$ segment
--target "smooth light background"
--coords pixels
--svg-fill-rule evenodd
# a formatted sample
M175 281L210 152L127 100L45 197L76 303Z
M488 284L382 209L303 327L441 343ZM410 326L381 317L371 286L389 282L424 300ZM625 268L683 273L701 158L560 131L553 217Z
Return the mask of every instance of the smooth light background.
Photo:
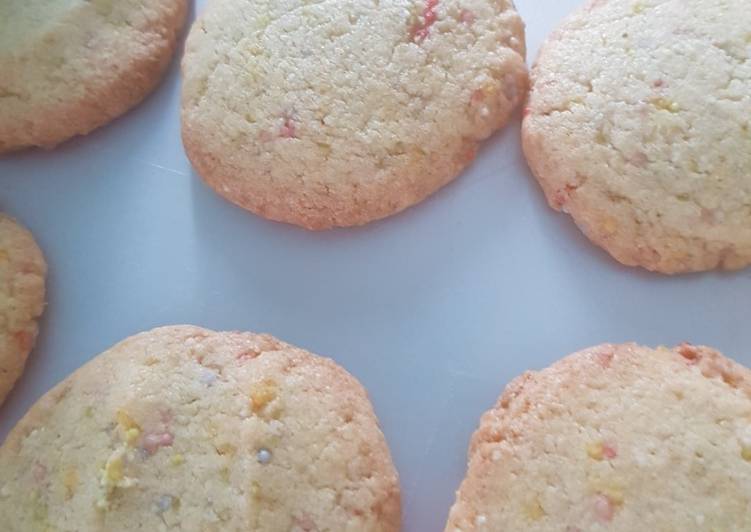
M668 277L620 266L583 237L568 217L551 211L528 170L520 148L518 119L486 143L477 161L463 176L422 204L392 218L362 228L313 233L260 219L227 203L200 182L183 153L179 131L179 69L176 61L160 89L132 112L90 136L74 140L51 152L29 151L0 160L0 208L21 220L34 232L49 261L48 304L38 345L18 386L0 411L0 440L42 393L94 356L131 334L165 324L188 323L214 328L262 331L333 358L360 379L369 391L401 476L405 531L440 531L465 470L467 442L483 411L489 408L509 381L526 370L543 368L566 354L597 343L632 341L653 345L688 341L713 345L746 365L751 365L751 269L733 274L716 273ZM579 3L575 0L518 0L517 5L527 24L530 63L551 28Z

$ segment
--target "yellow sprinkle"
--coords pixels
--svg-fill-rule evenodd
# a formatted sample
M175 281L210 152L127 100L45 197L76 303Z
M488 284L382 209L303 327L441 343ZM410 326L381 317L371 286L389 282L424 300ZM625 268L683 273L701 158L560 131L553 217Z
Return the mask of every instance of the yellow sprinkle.
M638 2L634 4L633 8L633 12L636 14L638 14L644 11L645 7L643 3L639 2Z
M171 458L171 464L177 466L182 464L186 461L185 460L183 455L178 453L179 454L174 454Z
M665 98L658 98L652 101L653 105L659 109L667 111L672 113L676 113L680 111L680 105L676 102L669 100Z
M604 456L604 447L601 441L596 443L591 443L586 446L586 451L589 457L595 460L601 461Z
M257 413L265 407L269 403L275 399L277 394L277 385L272 379L266 379L254 385L250 393L250 405L253 412Z
M611 484L605 486L599 490L602 494L607 496L611 503L617 506L621 506L624 501L624 495L623 490L619 487L615 485Z
M747 461L751 462L751 447L743 447L741 453L742 458L746 461Z
M126 412L122 410L118 410L116 417L119 424L124 431L129 429L136 428L140 429L140 427Z
M67 501L72 498L76 491L79 480L79 476L76 467L69 467L66 471L63 477L63 484L66 490L66 494L65 497Z
M224 442L215 446L217 453L221 455L228 455L232 456L236 453L237 449L235 446L228 442Z
M134 445L138 439L141 433L139 429L134 427L127 430L125 434L125 440L128 445Z
M543 518L546 514L538 499L525 504L524 508L524 512L527 518L532 521L537 521Z
M118 482L124 478L124 466L122 458L120 456L116 456L108 461L105 466L105 476L106 480L114 482Z

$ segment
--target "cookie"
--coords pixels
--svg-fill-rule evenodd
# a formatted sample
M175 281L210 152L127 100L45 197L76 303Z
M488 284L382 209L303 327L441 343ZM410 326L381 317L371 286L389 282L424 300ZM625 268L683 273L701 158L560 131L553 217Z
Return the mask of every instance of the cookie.
M38 331L37 320L44 310L46 266L44 258L31 233L19 225L11 218L0 213L0 404L3 402L23 371L27 358L35 343Z
M751 372L709 348L686 345L656 349L627 345L602 345L575 354L538 373L528 373L512 382L493 409L485 414L470 444L468 472L449 516L446 532L486 531L573 532L595 531L630 532L639 530L728 531L751 530Z
M107 123L136 105L157 85L175 50L177 35L184 22L187 6L187 0L104 0L82 1L58 0L4 0L0 5L0 92L0 153L35 146L50 148L76 135L83 135Z
M474 159L479 143L504 124L527 91L524 26L510 0L326 0L315 2L300 0L211 0L189 33L183 62L182 133L187 155L202 178L227 200L267 218L315 229L359 225L393 214L417 203L456 177Z
M264 335L235 332L215 332L187 325L161 328L129 338L91 361L42 398L13 430L0 450L0 518L8 531L171 530L211 532L255 530L324 531L394 531L399 529L400 509L398 481L388 449L364 389L352 376L332 362Z
M523 143L526 156L552 207L570 214L588 237L622 263L664 273L743 268L751 263L751 14L747 0L593 0L565 21L547 40L531 73L532 86L523 124Z

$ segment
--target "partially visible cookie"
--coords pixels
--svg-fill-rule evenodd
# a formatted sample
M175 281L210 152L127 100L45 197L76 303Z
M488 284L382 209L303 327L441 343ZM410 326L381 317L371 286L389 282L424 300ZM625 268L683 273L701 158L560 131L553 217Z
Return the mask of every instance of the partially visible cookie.
M28 356L35 343L38 331L37 320L44 310L45 294L45 280L47 267L43 255L30 232L9 217L0 213L0 405L22 373Z
M751 372L709 348L688 345L654 349L628 344L599 346L574 354L538 373L527 373L510 384L494 408L484 415L470 445L468 471L449 516L446 531L610 532L659 531L751 531Z
M741 268L751 264L751 9L747 0L589 0L584 7L567 19L547 40L532 71L532 86L523 126L523 145L529 164L553 208L569 213L585 234L621 262L665 273Z
M397 531L400 525L399 481L365 390L354 378L336 364L268 336L234 332L216 332L189 326L159 328L127 339L88 363L41 399L13 430L0 450L0 519L8 532L25 532L38 529L65 532L101 530L136 531L180 530L202 532L247 531Z
M187 0L104 0L82 1L60 0L3 0L0 4L0 145L0 153L33 146L50 148L76 135L83 135L107 123L140 102L158 83L175 50L177 36L184 22L187 6Z
M527 91L524 25L510 0L342 0L304 1L211 0L190 31L183 60L182 133L187 155L203 179L226 199L267 218L313 229L359 225L393 214L417 203L456 177L474 159L479 143L504 124Z

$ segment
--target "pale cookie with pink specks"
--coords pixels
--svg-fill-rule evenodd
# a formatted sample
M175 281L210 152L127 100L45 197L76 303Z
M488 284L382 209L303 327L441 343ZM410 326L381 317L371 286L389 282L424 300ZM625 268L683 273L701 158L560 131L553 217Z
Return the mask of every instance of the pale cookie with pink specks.
M485 413L470 445L468 473L460 488L445 529L449 532L516 531L535 532L621 532L670 530L739 532L751 530L751 371L709 348L687 345L654 349L629 344L603 345L576 353L539 372L528 372L510 384L493 409Z
M523 145L529 164L553 208L569 213L585 234L622 263L664 273L741 268L751 264L751 11L747 0L595 0L589 2L554 32L543 47L532 73L532 86L523 126Z
M394 214L420 201L456 177L474 159L479 143L504 124L527 91L524 25L510 0L322 0L211 0L190 31L183 62L182 133L187 155L202 178L226 199L267 218L315 229L359 225Z
M141 101L158 84L176 48L178 34L183 25L187 9L187 0L1 0L0 5L0 137L0 153L36 146L50 148L77 135L84 135L121 115Z
M7 532L54 530L60 532L112 530L172 530L204 532L243 531L398 531L400 514L398 478L366 392L355 379L335 363L267 336L236 332L216 332L189 326L159 328L127 339L88 363L41 399L13 430L0 450L0 520Z
M43 255L30 232L9 217L0 213L0 404L4 401L7 395L23 372L26 361L35 343L38 332L37 320L44 310L46 265Z

